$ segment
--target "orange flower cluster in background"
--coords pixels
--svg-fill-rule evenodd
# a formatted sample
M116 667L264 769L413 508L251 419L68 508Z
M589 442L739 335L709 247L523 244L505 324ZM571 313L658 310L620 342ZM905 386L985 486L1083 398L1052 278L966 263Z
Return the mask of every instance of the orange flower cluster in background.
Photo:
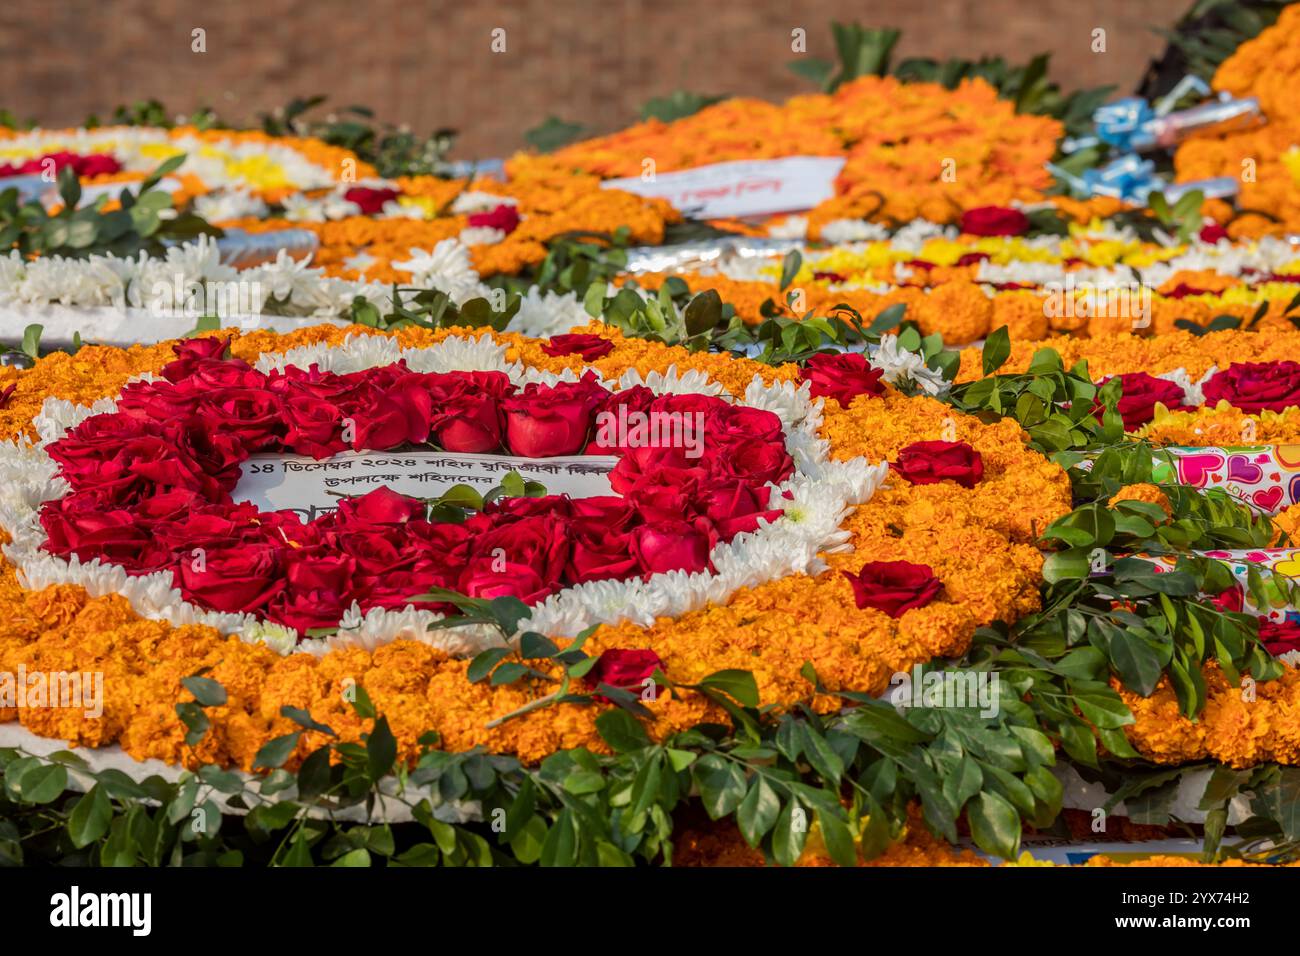
M471 263L480 276L513 275L542 262L547 254L546 243L568 232L612 233L627 226L632 245L656 245L662 243L665 226L680 221L680 215L664 200L640 197L620 190L602 189L595 176L573 174L544 177L516 177L505 183L489 178L473 181L444 179L432 176L401 177L394 181L401 194L427 205L434 217L429 219L383 218L361 215L323 223L251 218L223 222L218 225L254 232L267 232L293 228L311 230L321 242L312 264L324 267L327 275L348 279L408 283L411 274L394 268L392 263L410 259L411 249L430 249L443 239L454 238L469 226L468 216L449 213L449 208L459 194L468 189L513 198L523 221L499 242L470 245ZM348 261L359 254L375 259L361 267Z
M1296 83L1300 78L1300 6L1290 5L1283 10L1276 24L1244 43L1219 66L1212 83L1215 90L1229 92L1239 97L1257 96L1267 121L1264 126L1246 131L1192 137L1179 146L1174 158L1178 181L1188 181L1224 175L1239 180L1238 208L1255 213L1242 216L1228 228L1234 238L1300 230L1300 124L1295 114Z
M822 432L837 459L894 460L901 448L918 440L939 438L951 427L983 456L984 478L971 490L949 481L916 486L894 477L844 521L855 551L825 556L832 569L817 577L794 575L740 591L724 606L713 606L645 627L626 624L599 628L583 649L592 653L611 648L653 648L671 679L690 683L723 668L751 670L765 704L789 705L813 693L800 669L811 660L826 688L883 692L892 674L931 659L963 654L978 626L1025 615L1038 608L1042 557L1035 544L1039 530L1070 509L1068 480L1060 468L1025 448L1023 432L1010 419L987 426L929 398L908 398L891 389L884 396L858 396L847 409L828 398ZM390 723L404 755L414 755L420 735L435 729L449 751L480 745L534 762L564 747L604 747L593 725L600 708L565 705L544 709L489 729L486 723L529 702L529 688L468 682L467 662L415 641L398 640L372 651L355 649L280 657L263 645L247 644L205 626L176 627L136 616L120 596L91 598L80 588L61 585L34 592L22 591L11 566L0 562L0 605L14 610L0 625L0 669L104 671L104 717L91 721L74 709L0 710L0 721L17 719L37 734L93 747L118 742L132 757L249 767L258 749L271 738L292 730L280 707L300 706L353 741L366 729L342 693L349 677L364 687ZM56 352L25 372L2 371L0 387L17 386L0 415L0 435L30 434L30 419L49 395L80 403L115 394L130 376L159 370L172 356L167 344L126 350L87 346L74 356ZM609 336L616 348L592 365L610 379L626 371L698 370L739 394L756 373L769 382L793 379L797 371L629 339L595 324L585 330ZM940 597L899 617L856 606L850 585L839 571L859 568L864 561L899 559L928 564L944 586ZM228 704L207 711L214 727L196 751L187 751L173 705L188 698L179 681L203 668L228 689ZM233 353L247 359L313 342L340 342L350 330L325 325L282 336L258 331L235 339ZM685 729L705 719L726 719L695 694L651 701L655 736ZM547 357L539 341L506 334L507 358L557 372L581 362L576 356ZM428 346L449 333L409 329L396 335L403 346ZM305 733L296 761L322 742ZM835 709L839 699L824 694L813 701L820 710Z
M954 222L965 208L1039 201L1052 180L1045 168L1064 129L1057 120L1016 113L1012 102L1000 99L992 86L980 79L965 80L953 91L932 83L903 83L894 78L869 76L846 83L833 93L796 96L780 106L752 99L732 98L671 123L651 119L614 134L577 143L548 156L517 155L506 166L513 176L537 169L585 170L609 179L642 175L645 160L653 161L656 172L669 172L717 162L798 155L845 156L847 161L837 181L837 195L813 210L809 217L809 235L816 239L822 224L845 217L904 223L920 216L935 222Z

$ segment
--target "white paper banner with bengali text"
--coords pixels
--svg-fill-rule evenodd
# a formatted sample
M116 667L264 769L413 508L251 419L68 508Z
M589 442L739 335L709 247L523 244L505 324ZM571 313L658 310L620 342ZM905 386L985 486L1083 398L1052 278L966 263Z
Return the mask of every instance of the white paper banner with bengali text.
M659 173L648 179L634 177L605 181L602 187L620 189L643 196L667 199L683 214L699 219L746 217L807 210L834 196L834 181L845 163L844 157L795 156L780 159L735 161L708 165L680 171Z
M293 510L309 520L337 509L340 496L360 496L382 487L417 498L435 498L457 484L468 484L483 494L500 484L506 474L513 471L544 486L548 494L566 494L575 499L613 494L608 475L619 459L611 456L578 456L537 459L498 455L476 455L426 449L393 453L344 452L323 460L282 454L254 454L242 464L241 477L232 495L235 502L250 502L262 511Z

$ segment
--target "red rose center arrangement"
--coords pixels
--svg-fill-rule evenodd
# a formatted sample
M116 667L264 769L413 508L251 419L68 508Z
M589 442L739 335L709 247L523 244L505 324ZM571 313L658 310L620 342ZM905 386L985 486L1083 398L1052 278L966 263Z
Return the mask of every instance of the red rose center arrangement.
M711 548L782 514L769 508L770 486L793 473L778 415L702 394L659 395L640 385L611 392L589 371L580 381L518 386L499 371L418 373L401 362L347 374L292 367L266 373L224 355L224 343L211 339L182 344L159 380L130 383L112 413L91 416L47 448L72 490L40 510L47 552L112 563L135 575L169 571L185 600L207 610L247 613L306 633L336 626L350 607L446 609L446 605L417 598L438 587L487 598L511 595L532 604L566 586L680 570L707 570ZM552 494L494 500L461 520L431 520L429 502L381 486L361 496L339 498L337 509L305 523L293 509L265 511L231 497L250 455L291 454L322 460L350 452L431 448L450 454L501 454L536 459L578 454L616 455L608 480L614 494L580 498ZM636 430L598 425L666 417L689 423L686 442L649 442Z

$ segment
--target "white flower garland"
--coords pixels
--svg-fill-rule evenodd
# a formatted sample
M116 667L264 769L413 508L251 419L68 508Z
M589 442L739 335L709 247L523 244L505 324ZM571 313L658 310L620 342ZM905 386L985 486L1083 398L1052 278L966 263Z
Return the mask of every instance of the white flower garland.
M342 319L349 316L354 298L361 296L384 313L392 309L392 285L327 277L309 258L299 261L282 251L275 261L238 271L221 263L215 241L203 236L167 250L165 257L94 255L79 260L50 255L26 262L16 250L0 257L0 321L12 335L31 323L44 324L46 340L68 341L79 330L87 341L96 340L95 330L117 329L105 338L115 344L158 341L189 331L195 320L160 309L156 291L165 290L162 305L171 304L172 290L219 285L236 291L227 297L222 317L243 330L267 328L285 332L319 320ZM459 306L469 299L493 295L470 264L468 247L456 238L442 240L431 250L411 249L411 259L395 265L412 271L412 285L442 289ZM540 293L533 287L524 297L507 330L536 337L550 337L591 321L575 294Z
M710 554L714 572L663 572L644 579L591 582L561 590L535 606L522 627L557 637L569 637L594 624L630 621L648 627L657 617L676 616L728 600L737 590L789 575L819 573L826 568L819 554L849 549L849 533L840 526L851 509L869 500L888 474L888 464L830 460L829 443L819 435L822 401L810 399L808 384L765 384L757 374L739 400L695 369L682 374L674 367L642 377L635 369L604 385L614 391L642 384L658 394L711 393L733 403L769 410L780 417L795 470L789 479L771 488L771 506L785 511L781 519L717 545ZM205 624L248 641L264 643L281 653L293 651L317 654L347 646L370 649L399 638L415 640L458 654L470 654L499 640L497 633L482 625L439 630L431 627L442 616L410 607L400 610L373 609L363 614L355 604L344 616L338 635L296 644L289 630L244 614L209 611L184 601L169 572L131 576L122 567L100 561L63 560L40 550L46 537L38 518L41 502L59 498L70 490L44 448L91 415L115 411L116 403L105 398L88 407L48 398L32 424L41 438L34 444L25 439L0 444L0 525L12 539L2 550L29 591L61 583L83 586L92 597L119 593L140 616L180 624ZM388 336L350 336L339 346L312 345L258 358L261 371L313 365L340 373L387 365L403 358L416 371L498 370L507 374L516 385L573 379L571 369L561 376L505 360L506 347L491 337L450 337L432 347L402 349Z

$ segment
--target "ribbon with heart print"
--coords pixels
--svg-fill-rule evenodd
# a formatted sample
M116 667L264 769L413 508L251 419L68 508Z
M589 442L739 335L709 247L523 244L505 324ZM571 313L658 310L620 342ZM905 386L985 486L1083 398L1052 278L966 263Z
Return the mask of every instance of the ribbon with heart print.
M1300 445L1278 445L1213 447L1169 447L1158 450L1152 477L1157 482L1175 482L1201 489L1222 488L1266 514L1272 515L1300 501Z

